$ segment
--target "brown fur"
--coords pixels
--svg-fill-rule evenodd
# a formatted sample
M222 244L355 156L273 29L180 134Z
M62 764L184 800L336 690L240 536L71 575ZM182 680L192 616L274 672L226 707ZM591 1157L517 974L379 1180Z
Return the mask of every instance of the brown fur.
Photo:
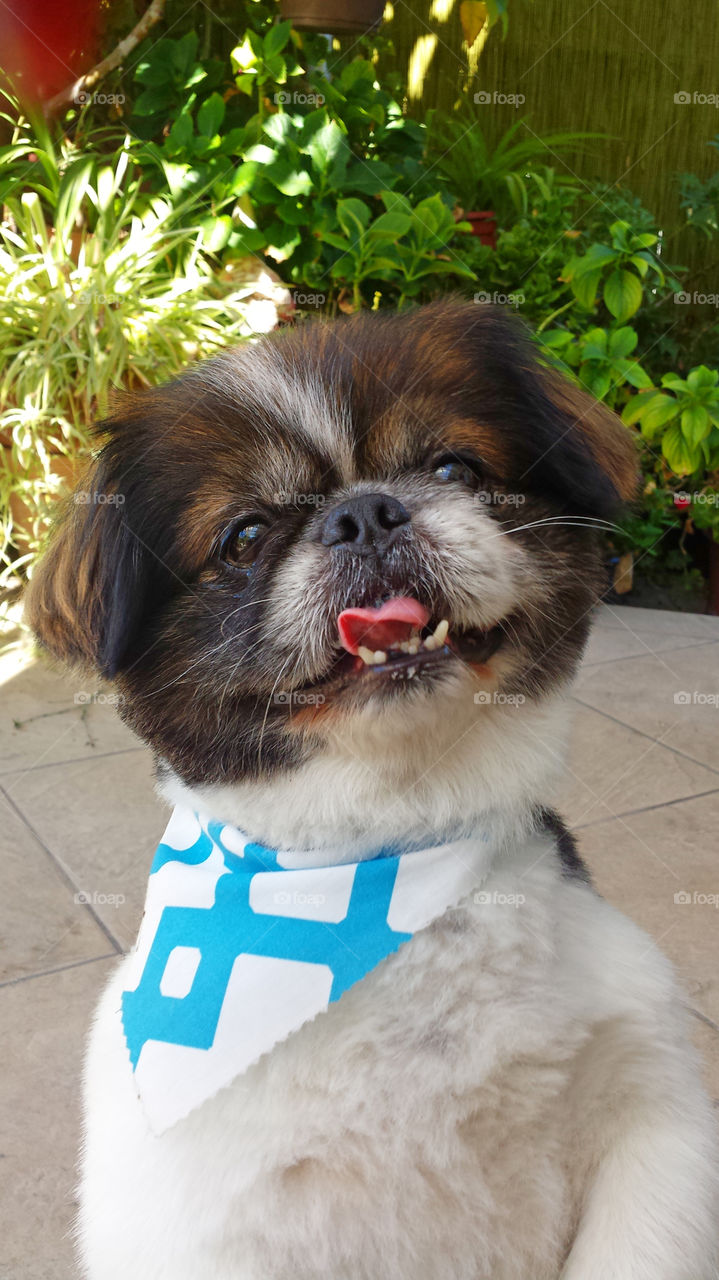
M337 658L336 616L347 604L367 604L386 594L416 594L436 617L454 618L459 598L472 595L473 583L450 585L451 563L442 541L422 533L422 514L455 501L435 477L436 458L469 454L478 485L496 494L521 493L522 505L477 506L461 484L457 490L457 518L495 524L532 558L545 595L538 610L525 598L500 623L505 633L504 688L537 697L566 676L577 662L588 628L587 615L602 579L595 535L575 518L608 517L633 490L636 467L632 438L611 413L540 365L520 326L492 308L445 302L402 316L361 316L331 324L309 323L259 344L228 352L173 383L132 398L101 430L105 443L78 502L72 504L28 592L28 619L44 645L63 660L86 662L119 681L125 718L187 779L230 778L291 764L321 746L322 734L366 698L365 684L334 686L326 704L312 709L272 702L278 679L292 690L321 682ZM383 562L333 555L320 543L324 517L356 485L392 492L414 517ZM307 559L306 610L312 643L303 645L299 620L295 633L278 634L272 620L283 565ZM256 565L240 573L221 559L223 537L236 521L258 519L267 523ZM573 523L526 528L535 521L559 516ZM426 687L445 677L428 673ZM101 500L119 493L121 505ZM397 684L387 696L406 696Z

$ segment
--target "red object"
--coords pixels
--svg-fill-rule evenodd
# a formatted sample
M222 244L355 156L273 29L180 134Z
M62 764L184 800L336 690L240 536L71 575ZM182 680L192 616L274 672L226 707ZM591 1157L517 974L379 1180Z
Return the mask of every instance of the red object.
M689 509L691 505L691 497L685 494L675 493L673 499L675 507L679 510L682 511Z
M357 654L359 647L363 646L371 650L386 650L409 638L413 631L418 630L426 625L430 617L429 611L417 600L411 597L397 597L376 608L350 608L341 612L338 618L338 629L342 645L350 654Z
M43 102L78 79L95 64L99 56L100 0L10 0L0 6L0 44L4 71L11 81L13 88L26 100Z
M471 224L473 235L480 239L481 243L496 250L497 236L497 225L496 216L493 211L474 211L463 213L463 219Z

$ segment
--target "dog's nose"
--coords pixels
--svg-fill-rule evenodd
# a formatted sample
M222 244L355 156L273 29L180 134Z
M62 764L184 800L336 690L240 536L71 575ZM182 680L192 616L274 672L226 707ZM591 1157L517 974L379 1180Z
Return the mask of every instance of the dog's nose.
M411 516L401 502L389 495L382 493L370 493L356 496L341 503L330 510L326 517L322 528L321 541L325 546L343 546L350 550L364 552L372 550L383 551L392 543L398 529L410 522Z

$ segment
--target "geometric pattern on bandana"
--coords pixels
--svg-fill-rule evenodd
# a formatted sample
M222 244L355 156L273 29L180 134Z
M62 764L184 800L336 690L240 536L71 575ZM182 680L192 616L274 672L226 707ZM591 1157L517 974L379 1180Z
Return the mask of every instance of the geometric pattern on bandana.
M135 1082L152 1129L160 1133L221 1089L287 1036L320 1013L426 925L479 883L490 852L481 836L406 854L389 850L357 863L307 867L308 856L267 848L230 826L202 820L188 810L176 809L153 861L143 921L122 997L122 1022Z

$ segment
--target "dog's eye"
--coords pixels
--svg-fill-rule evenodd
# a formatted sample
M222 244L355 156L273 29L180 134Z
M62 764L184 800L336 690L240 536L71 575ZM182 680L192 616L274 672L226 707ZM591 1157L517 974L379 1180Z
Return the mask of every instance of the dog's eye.
M470 487L475 487L477 482L476 472L465 462L455 456L449 456L438 459L434 464L433 474L441 483L460 483Z
M220 548L220 558L226 563L234 567L248 567L255 558L258 543L265 529L265 524L257 519L247 523L235 525L225 536Z

